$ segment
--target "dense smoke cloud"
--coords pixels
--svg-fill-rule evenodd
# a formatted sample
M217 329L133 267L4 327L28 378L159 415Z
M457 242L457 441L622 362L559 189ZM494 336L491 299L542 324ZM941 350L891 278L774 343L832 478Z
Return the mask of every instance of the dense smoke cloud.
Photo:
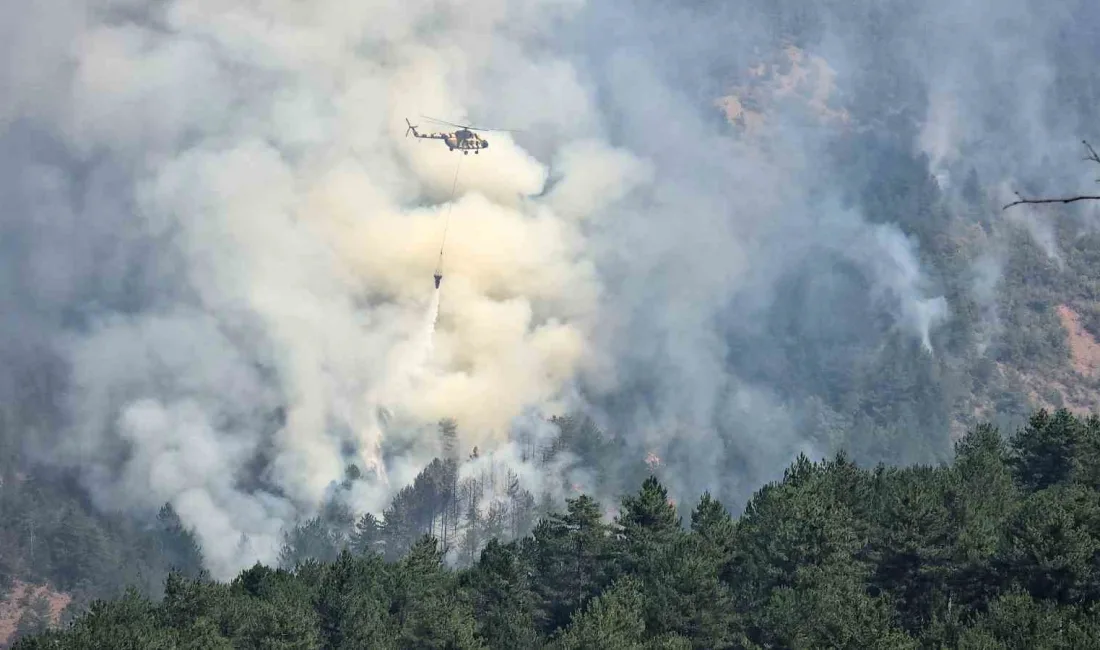
M641 460L650 449L665 458L673 491L689 498L703 489L744 496L802 452L820 455L824 443L803 437L804 404L741 375L728 333L769 336L764 319L784 278L807 259L844 260L869 278L864 297L892 314L893 326L934 356L933 334L952 312L922 269L918 247L899 228L848 204L825 169L827 93L814 95L810 114L776 104L753 134L735 134L716 108L724 60L744 68L773 36L760 16L724 16L724 23L685 11L565 1L392 4L171 1L143 7L128 2L25 3L5 8L0 149L5 357L25 357L35 338L67 363L59 403L65 424L37 444L49 461L75 468L100 506L141 511L170 501L198 534L215 575L225 576L256 560L274 560L282 527L317 507L351 462L369 471L351 490L355 509L376 512L438 452L437 421L455 418L464 455L475 444L488 454L462 471L505 462L536 492L591 479L564 455L549 479L528 468L516 436L545 440L547 415L584 407L628 441ZM961 159L960 133L972 129L986 94L955 92L969 82L965 52L922 68L933 96L922 141L937 168ZM440 142L404 139L405 116L429 131L420 114L522 131L490 133L491 147L475 157L450 153ZM841 77L854 74L860 55L827 32L819 44ZM931 13L909 28L934 40L952 36L955 16ZM852 305L803 306L823 332ZM1041 49L1001 52L996 68L1031 58L1045 66ZM443 291L433 295L431 276L446 228ZM1024 100L1014 115L1025 124L1037 108ZM1039 147L1044 130L1026 140Z

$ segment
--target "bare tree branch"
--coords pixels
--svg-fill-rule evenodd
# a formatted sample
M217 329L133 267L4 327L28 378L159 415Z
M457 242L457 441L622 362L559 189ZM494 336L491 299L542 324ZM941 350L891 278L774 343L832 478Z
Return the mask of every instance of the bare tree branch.
M1056 203L1067 204L1082 201L1100 201L1100 195L1078 195L1061 198L1029 199L1024 197L1017 192L1014 192L1019 199L1003 206L1002 211L1017 205L1026 204L1051 204ZM1085 140L1082 141L1088 152L1084 160L1094 162L1100 165L1100 154ZM1100 182L1099 178L1096 182Z
M1086 200L1100 200L1100 195L1080 195L1063 198L1039 199L1029 199L1023 198L1005 205L1002 209L1006 209L1010 207L1022 204L1040 204L1061 203L1066 204Z
M1100 155L1098 155L1096 151L1088 142L1083 140L1082 142L1088 150L1089 154L1085 159L1087 161L1091 161L1100 164Z

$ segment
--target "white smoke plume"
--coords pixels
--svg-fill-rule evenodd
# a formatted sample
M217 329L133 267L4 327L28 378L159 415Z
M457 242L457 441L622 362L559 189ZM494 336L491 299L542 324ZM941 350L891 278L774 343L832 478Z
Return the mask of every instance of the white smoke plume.
M393 486L380 458L386 430L380 411L426 427L447 416L458 421L466 448L506 440L510 422L527 405L550 407L582 358L598 287L573 220L599 203L594 197L564 196L566 219L527 198L543 190L548 169L503 134L492 134L489 154L463 160L453 207L442 295L431 284L457 157L440 144L402 139L404 117L425 113L462 120L473 94L486 92L477 77L500 48L519 48L525 32L571 11L571 3L548 2L519 7L481 2L476 11L425 3L408 5L400 12L328 2L299 6L181 0L145 8L127 3L89 3L42 59L36 42L18 39L7 61L35 63L44 84L19 74L5 79L5 126L43 128L81 163L103 156L130 176L122 187L133 217L112 227L74 209L73 234L88 232L99 242L155 240L171 252L149 266L163 273L166 286L133 312L92 311L86 327L59 338L73 371L65 409L71 422L52 451L54 461L79 468L94 496L103 507L148 509L171 500L187 524L195 527L215 574L225 577L253 559L273 560L281 526L316 507L349 461L375 471L360 508L378 509ZM60 5L38 5L20 17L28 29L54 30ZM604 145L604 183L617 185L614 151ZM52 168L53 194L66 195L63 170ZM585 170L583 160L565 169L566 188ZM65 271L65 259L34 260Z
M436 454L435 422L456 419L462 446L513 468L532 491L590 480L563 454L552 478L533 474L518 434L542 429L542 417L574 407L578 383L601 400L645 382L649 397L602 408L640 452L679 440L691 474L670 479L678 490L750 488L814 445L794 435L794 414L785 400L731 372L723 327L764 330L759 317L794 260L823 251L845 257L872 278L874 298L891 301L897 325L930 351L932 331L951 316L945 302L926 284L913 243L894 227L819 197L828 180L817 167L823 144L781 115L755 139L734 137L707 104L683 90L732 39L717 26L680 12L569 0L377 3L174 0L152 3L43 0L1 9L0 168L10 211L2 224L13 251L3 332L35 330L68 364L60 403L66 424L39 445L48 461L76 469L100 506L143 512L170 501L198 535L217 578L276 556L282 527L314 511L350 462L371 470L351 490L356 510L376 512ZM465 157L436 142L405 138L405 117L429 130L420 115L521 131L487 133L490 149ZM953 129L942 125L926 134L937 161L951 162ZM749 472L727 478L714 450L732 442ZM442 290L433 291L432 274L449 217ZM760 26L747 15L729 23L747 33Z

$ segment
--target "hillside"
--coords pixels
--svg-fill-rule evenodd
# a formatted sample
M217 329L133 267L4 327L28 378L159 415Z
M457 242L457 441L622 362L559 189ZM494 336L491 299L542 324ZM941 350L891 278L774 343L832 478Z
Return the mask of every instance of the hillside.
M791 43L778 51L768 60L761 61L742 71L744 81L730 88L730 94L719 98L716 103L731 123L750 134L760 130L769 121L769 113L779 110L784 105L796 104L808 109L823 126L842 128L851 122L850 114L838 105L835 81L836 73L825 58L807 52Z
M589 648L604 633L628 647L866 647L869 638L975 648L1048 636L1076 648L1095 637L1094 448L1100 400L1100 239L1096 204L1001 209L1014 193L1063 194L1094 182L1079 141L1099 139L1100 69L1093 65L1100 4L1081 1L960 2L612 2L606 3L476 3L462 10L420 3L391 14L386 8L232 2L210 13L178 1L55 16L49 3L12 11L23 36L4 40L0 121L0 459L0 646L49 626L76 627L20 646L112 639L120 645L259 643L277 636L302 647L374 638L381 647L541 644ZM420 112L490 127L491 148L469 157L402 134ZM562 550L575 543L592 552L574 562ZM446 263L445 279L431 294L433 267Z
M860 469L841 456L818 464L800 457L779 481L759 489L740 518L734 518L708 493L682 519L657 478L645 479L639 491L623 498L613 523L602 522L599 503L584 495L569 500L566 509L540 520L530 535L506 544L490 542L470 569L447 570L436 537L422 536L403 559L389 562L370 548L345 551L327 563L306 562L289 571L256 565L228 584L171 576L159 604L132 593L117 601L96 603L67 630L26 637L14 646L18 650L53 648L269 647L322 648L812 648L1023 647L1082 648L1100 645L1100 623L1094 605L1100 590L1096 548L1100 547L1100 419L1081 420L1066 411L1034 414L1027 428L1007 441L989 425L976 428L957 444L954 462L938 467Z
M12 583L6 599L0 603L0 647L7 647L11 641L32 634L62 627L62 613L70 603L72 599L70 595L51 591L46 585L31 585L18 582Z
M760 138L769 123L785 124L792 112L804 114L841 155L831 160L833 176L860 193L863 208L878 221L899 223L917 247L922 265L946 296L951 324L930 361L937 403L919 407L941 412L955 438L984 418L997 417L1002 425L1014 429L1028 409L1064 407L1083 415L1100 409L1097 376L1100 297L1091 289L1100 281L1100 268L1092 262L1097 243L1090 223L1074 219L1075 212L1055 207L1024 214L1002 212L999 200L1004 194L998 183L984 184L973 166L952 171L966 173L966 184L950 181L948 172L935 172L930 156L916 148L919 142L898 144L891 132L882 130L883 118L871 104L852 104L838 88L835 72L826 59L789 43L770 57L749 64L716 104L741 137ZM805 368L794 368L795 380L783 379L785 391L805 377L811 397L820 397L849 421L874 413L874 408L840 406L852 399L829 399L830 389L813 384ZM891 123L916 133L927 125L913 116ZM893 352L881 353L870 363L881 368L900 362ZM876 174L860 179L868 159L877 161ZM898 194L883 193L886 186L901 182L907 188ZM899 379L911 385L915 375ZM851 439L840 444L850 450Z

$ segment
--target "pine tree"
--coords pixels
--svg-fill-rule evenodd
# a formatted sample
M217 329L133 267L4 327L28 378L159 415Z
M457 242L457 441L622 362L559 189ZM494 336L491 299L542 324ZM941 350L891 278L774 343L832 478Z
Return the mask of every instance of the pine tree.
M565 514L554 514L540 522L534 529L528 552L532 554L537 577L536 591L540 599L538 621L545 634L568 624L571 615L609 583L612 576L613 547L608 526L602 522L598 504L590 497L583 495L575 499L567 499L567 509Z
M166 503L159 511L157 518L160 527L159 544L159 550L161 555L167 562L170 568L175 569L190 577L196 577L203 571L203 558L201 548L193 531L184 527L178 515L170 503Z
M382 525L374 515L368 512L361 517L356 524L355 532L352 537L349 546L352 552L358 555L365 555L383 552Z
M479 562L472 570L470 581L474 596L474 611L479 624L479 634L492 648L512 648L519 650L539 646L539 638L533 616L536 597L531 580L530 568L517 551L515 545L505 545L494 539L489 541L482 553Z

